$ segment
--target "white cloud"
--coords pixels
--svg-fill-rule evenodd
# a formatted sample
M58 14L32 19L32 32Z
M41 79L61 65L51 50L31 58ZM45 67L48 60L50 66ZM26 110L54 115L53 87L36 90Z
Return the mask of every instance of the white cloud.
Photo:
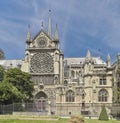
M112 0L106 1L108 0L90 0L82 1L82 0L80 1L75 3L75 1L74 0L73 5L70 12L71 14L71 19L73 22L73 24L68 24L68 29L71 28L76 32L80 33L81 32L96 38L96 37L101 39L101 41L109 46L114 48L118 48L118 41L120 38L120 36L118 32L120 32L120 19L119 12L120 10L116 4L120 5L120 1L116 0L113 2Z
M52 22L54 23L53 27L55 27L55 24L58 23L62 49L65 49L66 45L69 45L69 40L65 40L72 35L73 37L74 38L70 40L78 39L74 41L79 44L81 40L81 46L86 47L85 44L82 44L85 41L82 41L80 36L83 34L90 36L95 39L99 39L104 46L104 44L110 47L116 49L120 48L119 47L120 41L119 43L120 35L120 18L119 14L120 10L119 5L120 7L120 1L118 0L70 0L67 2L63 0L31 0L19 0L11 0L10 5L8 9L10 11L4 11L3 9L7 9L6 5L2 10L1 6L0 9L0 17L1 15L0 22L0 40L7 43L7 42L16 43L16 44L22 47L26 44L25 43L24 44L27 28L27 24L30 23L31 25L31 32L32 32L34 36L40 29L41 22L44 21L45 30L47 28L48 18L48 12L50 8L52 11ZM24 40L18 43L18 44L16 42L19 40ZM95 51L96 53L96 49L93 49L93 53ZM92 39L91 42L92 44Z

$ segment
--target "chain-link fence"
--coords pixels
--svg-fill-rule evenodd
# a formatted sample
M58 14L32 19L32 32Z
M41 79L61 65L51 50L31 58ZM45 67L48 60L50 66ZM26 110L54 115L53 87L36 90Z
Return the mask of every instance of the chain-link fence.
M78 113L88 117L98 117L101 111L101 106L104 104L92 103L88 103L84 104L80 103L58 103L53 105L48 103L44 104L40 103L39 104L33 103L12 103L14 104L4 105L0 105L0 114L10 114L27 115L53 115L68 116L74 114L78 114ZM109 116L112 117L120 117L120 104L113 104L107 103L109 104L105 104L106 109Z

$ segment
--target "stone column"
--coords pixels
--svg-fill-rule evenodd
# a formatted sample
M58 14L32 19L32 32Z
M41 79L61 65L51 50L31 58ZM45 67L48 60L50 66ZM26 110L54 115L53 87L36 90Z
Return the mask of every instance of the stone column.
M63 59L63 54L61 54L60 57L60 67L59 65L60 69L60 84L64 83L63 82L63 79L64 75L63 77L64 72Z

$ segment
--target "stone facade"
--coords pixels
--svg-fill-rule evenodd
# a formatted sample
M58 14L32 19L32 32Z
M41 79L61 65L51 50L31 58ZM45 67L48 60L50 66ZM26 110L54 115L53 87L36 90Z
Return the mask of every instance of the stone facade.
M48 33L44 29L43 24L41 25L41 29L34 38L31 37L30 26L28 28L28 32L27 36L26 45L25 56L23 60L10 60L0 60L0 64L5 66L9 63L8 68L13 67L21 67L22 71L30 73L32 76L32 81L34 81L34 89L35 87L34 96L34 101L37 106L37 111L48 111L48 113L53 113L59 115L68 115L72 113L81 113L81 112L93 115L98 115L101 108L101 104L106 104L108 112L110 113L112 104L117 101L117 90L118 85L120 88L120 55L118 54L117 60L111 65L110 59L110 55L107 56L106 62L99 57L92 57L89 49L85 57L73 58L64 58L63 52L61 52L57 26L55 32L54 36L52 35L51 26L51 19L49 16Z

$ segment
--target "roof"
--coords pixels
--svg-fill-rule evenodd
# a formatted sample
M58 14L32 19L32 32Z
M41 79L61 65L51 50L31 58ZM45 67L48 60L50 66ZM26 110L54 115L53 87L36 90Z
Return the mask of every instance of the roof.
M84 63L86 58L84 57L79 57L75 58L65 58L64 61L66 61L68 65L71 64L83 64ZM94 64L101 65L105 65L106 63L99 57L92 57L92 59L94 62Z
M0 65L7 67L14 67L12 68L19 67L17 66L22 64L22 60L0 60Z
M7 67L14 67L12 68L17 67L19 67L17 66L22 64L22 60L0 60L0 65ZM85 57L79 57L75 58L64 58L64 61L68 61L67 62L68 65L73 64L83 64L85 61ZM106 63L99 57L92 57L92 59L94 62L94 64L99 65L105 65Z

